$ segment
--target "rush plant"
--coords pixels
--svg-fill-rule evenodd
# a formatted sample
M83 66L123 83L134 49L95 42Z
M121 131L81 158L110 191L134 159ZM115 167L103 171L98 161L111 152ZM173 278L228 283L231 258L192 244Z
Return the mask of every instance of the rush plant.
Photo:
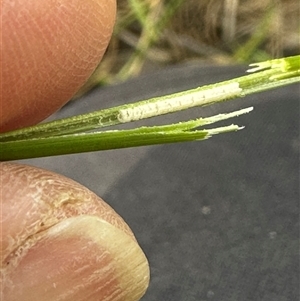
M122 148L158 144L188 141L204 140L216 134L239 130L243 128L233 124L231 125L207 129L203 126L250 112L253 108L248 108L229 113L222 114L206 118L202 118L173 124L147 127L145 126L127 130L100 130L102 128L175 112L199 106L204 106L233 99L295 83L300 81L300 55L290 57L266 61L259 63L251 64L248 75L226 81L173 94L140 101L69 118L54 121L0 134L0 161L50 156L66 154Z

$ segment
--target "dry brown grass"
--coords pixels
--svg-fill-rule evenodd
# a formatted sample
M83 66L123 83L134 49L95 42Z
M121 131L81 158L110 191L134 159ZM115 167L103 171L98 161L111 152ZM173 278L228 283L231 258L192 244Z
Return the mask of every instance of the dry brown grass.
M109 48L104 59L92 78L80 93L89 89L97 83L108 83L129 78L137 75L141 72L188 60L199 60L206 63L219 64L229 64L239 62L253 62L273 58L292 55L299 53L300 47L299 33L300 25L300 0L164 0L139 0L138 2L146 7L147 15L142 21L138 19L130 4L131 0L118 0L118 14L116 28ZM168 21L167 7L170 2L183 2ZM154 28L164 17L168 22L162 27Z
M269 56L274 58L292 53L297 53L299 50L299 14L300 4L298 0L214 0L195 1L190 0L185 3L175 17L172 24L174 31L179 34L187 35L197 43L201 43L211 46L229 56L234 55L236 51L254 37L260 35L260 38L252 52L244 60L251 60L254 53L263 51Z

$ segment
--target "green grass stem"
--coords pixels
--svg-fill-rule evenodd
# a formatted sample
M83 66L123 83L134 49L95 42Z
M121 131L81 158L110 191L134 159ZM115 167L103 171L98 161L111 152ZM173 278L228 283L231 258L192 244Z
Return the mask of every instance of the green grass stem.
M249 65L253 67L247 71L251 74L230 80L169 95L154 98L130 104L123 105L86 114L76 116L0 134L0 161L83 152L165 143L198 140L206 139L214 134L240 129L237 125L207 130L194 130L198 127L247 113L253 108L242 110L227 114L222 114L215 116L169 125L150 127L143 127L130 130L110 131L91 133L86 132L93 130L175 112L199 106L204 106L248 95L294 83L300 82L300 56L273 60Z

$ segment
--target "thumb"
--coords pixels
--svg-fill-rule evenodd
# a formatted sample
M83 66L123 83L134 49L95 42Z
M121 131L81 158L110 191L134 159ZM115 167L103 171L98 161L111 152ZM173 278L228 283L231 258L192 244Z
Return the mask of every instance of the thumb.
M149 279L149 269L147 260L128 226L115 211L89 190L77 183L60 175L33 167L8 163L0 163L1 203L1 288L1 299L8 301L15 300L37 300L50 301L61 300L92 301L96 300L119 301L134 301L139 300L147 288Z
M85 82L99 63L105 51L112 33L116 11L116 0L12 0L1 1L1 26L0 95L0 133L36 124L46 118L65 104Z

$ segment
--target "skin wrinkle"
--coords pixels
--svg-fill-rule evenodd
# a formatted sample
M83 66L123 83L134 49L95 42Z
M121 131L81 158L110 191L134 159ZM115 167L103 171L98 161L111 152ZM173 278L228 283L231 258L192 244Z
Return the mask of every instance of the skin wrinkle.
M49 75L55 73L59 76L58 81L57 88L63 87L63 84L59 85L59 83L64 83L63 78L67 76L69 72L68 67L74 59L69 59L64 62L63 61L63 65L55 61L56 58L55 53L56 49L52 50L53 46L57 44L56 40L64 39L63 36L59 37L61 31L66 32L66 35L72 37L77 36L76 33L71 33L68 25L64 23L65 18L61 18L57 23L55 17L49 20L49 26L45 28L44 33L40 28L38 22L39 20L32 19L31 21L34 26L32 26L36 31L35 35L39 37L38 41L41 43L36 48L40 51L45 52L44 57L46 57L46 61L44 63L45 68L39 68L42 69L48 69L49 72L45 74L45 79L44 83L47 90L48 86L50 91L55 85L53 78ZM36 93L35 98L43 98L43 94L41 90L40 93ZM33 52L31 52L32 60L34 62ZM33 46L28 45L28 50ZM58 39L54 38L58 35ZM78 36L76 40L80 40ZM49 74L48 77L47 79L47 74Z
M0 104L3 108L0 118L2 131L9 126L15 128L21 125L20 120L27 126L45 118L58 109L73 96L97 66L104 52L111 34L115 11L115 1L70 0L67 5L62 5L62 1L54 0L43 3L39 1L27 0L24 6L25 0L15 1L14 9L5 1L3 9L3 25L7 30L3 31L3 49L12 49L3 52L3 72L7 75L0 80L7 93L2 96ZM32 6L30 12L26 10L26 6Z
M110 220L111 223L120 228L133 237L128 227L124 227L123 220L115 214L114 210L105 203L101 201L97 196L81 185L68 179L58 175L54 175L50 172L45 171L31 167L6 163L1 163L0 167L7 175L8 169L12 177L1 177L4 186L11 190L9 192L3 189L3 215L2 226L9 237L14 236L14 240L6 238L2 243L1 257L4 259L14 250L25 242L29 237L50 227L62 220L73 216L85 214L101 216L103 219ZM13 198L20 198L20 204L17 209L8 211L4 209L9 206L9 200ZM28 168L33 170L28 177ZM10 220L9 226L5 224L7 220ZM18 173L19 178L13 178ZM18 227L15 225L18 220ZM28 193L23 193L25 189ZM10 182L10 185L4 185ZM30 215L24 213L30 212ZM14 235L10 234L12 231Z
M97 280L101 274L106 274L110 272L111 273L112 266L104 266L104 267L95 272L88 277L82 280L83 283L92 283L97 282ZM103 295L102 291L105 291L106 287L106 286L110 286L117 280L115 275L115 277L110 277L107 281L103 286L97 286L97 288L92 290L89 290L90 293L86 294L86 298L91 297L94 295ZM113 294L110 295L110 299L113 300L123 293L120 288L117 288L119 289L114 290ZM78 284L78 285L74 287L75 286L72 287L73 291L73 294L76 294L76 292L80 292L85 286L84 284ZM102 259L101 257L105 257L105 254L109 256L108 252L103 252L100 257L98 255L97 261L101 261ZM85 267L88 269L91 266L89 265ZM81 262L81 258L77 261ZM74 272L81 272L78 270Z
M3 187L9 187L10 193L23 195L24 189L20 189L22 184L29 195L36 189L40 192L35 194L35 199L31 202L38 206L42 201L46 203L52 200L51 207L61 211L69 211L61 208L71 204L71 210L78 206L78 201L88 206L82 210L87 210L89 215L83 215L75 208L75 218L72 211L70 215L63 214L65 219L61 219L55 224L45 229L40 220L35 222L41 231L37 232L31 230L32 235L27 234L25 241L19 242L16 249L5 259L10 261L8 265L2 261L1 272L1 281L5 286L2 292L5 300L15 300L10 298L10 292L21 291L15 286L21 283L13 277L23 277L20 271L26 274L26 267L22 268L28 257L36 258L32 250L40 250L43 254L48 252L53 253L48 248L44 251L39 249L40 243L53 237L64 240L61 234L68 223L73 223L70 233L66 237L77 236L81 238L75 240L81 247L73 249L74 254L68 252L72 265L72 275L77 275L75 279L80 279L80 285L71 285L72 291L63 290L62 294L57 294L57 289L62 286L61 280L57 281L51 279L51 271L57 275L68 274L68 267L63 264L58 264L58 269L54 268L52 263L56 262L60 253L54 253L55 260L47 257L42 256L42 266L46 267L45 257L50 261L51 270L45 273L52 289L55 282L55 297L50 300L65 300L62 295L69 299L68 293L72 295L72 299L79 301L95 300L96 295L104 296L103 300L123 300L126 294L141 297L148 283L147 277L148 266L143 254L137 246L132 233L124 232L124 225L120 223L120 218L111 218L110 207L104 204L100 204L97 197L97 204L109 208L96 209L93 203L95 195L84 188L84 191L73 181L58 175L54 178L53 173L28 166L21 166L10 163L0 163L0 181ZM100 263L104 254L112 258L109 265ZM81 295L83 282L91 293L89 300L87 294ZM114 278L125 284L121 289L111 283ZM6 197L13 196L2 189L3 203L7 201ZM84 266L95 267L95 271L91 273L90 269L83 269ZM100 218L91 216L91 207ZM100 285L104 275L109 281ZM45 280L35 277L36 280L45 284ZM107 251L102 252L98 250L99 245ZM77 242L81 239L88 239L85 243ZM93 245L98 246L93 255ZM55 246L66 245L55 242ZM45 194L47 198L42 198L40 194ZM118 272L114 272L114 267L118 267ZM65 189L69 189L71 193L67 194ZM20 204L24 204L24 200L20 199ZM102 216L102 211L109 211ZM106 215L109 222L104 221ZM77 219L79 223L76 230ZM126 250L121 246L126 245ZM83 256L86 251L88 256ZM127 266L130 259L131 265ZM76 256L76 250L80 252ZM34 269L40 269L34 265ZM37 207L36 211L42 210ZM23 217L17 216L18 220ZM31 208L25 211L30 212ZM144 283L140 278L145 279ZM27 226L22 225L22 229ZM107 275L110 271L112 275ZM137 286L137 282L142 284ZM50 185L53 189L49 190ZM62 197L54 197L57 195Z
M7 274L5 290L9 297L9 292L14 291L17 295L25 293L18 288L23 285L17 280L26 276L28 268L42 269L42 274L46 275L45 279L32 276L29 280L29 291L39 289L39 283L46 283L48 288L44 293L52 300L56 301L70 299L78 301L96 300L96 296L103 296L102 300L127 300L126 296L131 300L136 300L140 298L149 281L148 267L144 255L131 238L122 231L109 223L97 217L83 216L78 216L63 221L40 234L34 236L44 235L42 238L36 239L30 250L26 246L26 252L22 253L22 260L18 261L22 269ZM62 249L64 239L70 240L67 245L74 245L71 249ZM51 256L39 257L38 253L42 254L50 252ZM59 275L66 275L70 273L70 277L64 277L58 281ZM14 280L8 286L9 277ZM34 267L29 263L34 259ZM64 254L68 254L68 259L64 258ZM126 245L126 251L121 247ZM55 282L55 290L52 289ZM142 284L137 286L137 282ZM90 292L90 297L86 292ZM131 264L127 265L129 260ZM26 260L28 265L24 264Z
M82 258L78 256L77 257L71 252L69 253L69 257L72 258L72 265L81 267L78 269L73 270L73 275L80 274L84 274L85 271L88 275L91 266L95 265L95 262L101 262L106 257L110 257L110 255L107 251L105 252L99 252L100 255L92 257L91 258L90 262L85 263L82 267ZM78 285L74 285L71 287L71 291L66 291L65 293L61 294L58 300L64 300L68 295L73 294L82 290L87 284L99 281L99 276L93 274L87 278L85 277L81 277L81 283ZM31 248L35 246L42 239L40 235L35 235L35 237L29 239L25 246L18 250L20 254L16 254L15 260L13 263L15 268L22 260L27 255ZM51 279L57 274L65 274L71 266L66 266L63 264L58 266L58 269L53 269L47 272L47 279ZM112 266L106 267L99 269L103 271L99 273L101 274L109 272L110 274L114 274L113 271L114 270ZM5 274L4 276L5 282L9 281L9 275L13 269L5 270ZM10 287L13 291L14 285L11 282ZM111 277L111 282L115 280L116 276ZM105 290L105 286L103 286L100 291ZM45 261L44 264L48 264ZM43 236L47 235L45 233ZM10 263L10 267L12 266ZM86 251L89 252L89 250Z
M14 57L14 61L20 62L23 61L30 61L31 64L33 64L32 68L26 68L26 73L28 78L30 77L34 77L34 74L32 74L33 70L36 66L35 55L36 55L34 50L33 47L38 48L40 52L44 52L44 47L40 47L36 42L32 43L29 42L29 40L26 40L21 43L18 35L17 35L15 40L19 45L19 47L12 48L15 49L21 49L23 50L21 54L17 53L16 53ZM19 25L19 28L22 24L25 27L27 27L31 25L29 22L25 23L23 19L20 25L19 23L18 25L18 15L15 20L14 26ZM22 72L23 74L24 70L20 64L17 69L18 74L17 78L21 79L22 77ZM42 38L43 36L38 26L37 25L32 28L32 32L34 29L38 31L37 35L38 33L39 38ZM23 53L24 52L30 57L24 58L26 57L20 59L18 56L24 56ZM36 94L37 90L33 90L32 93ZM19 90L18 86L14 86L16 90ZM34 24L34 19L33 19L29 21ZM32 106L33 110L34 109L35 103L33 103ZM27 107L27 111L30 108L28 103ZM20 17L25 14L23 14L19 13ZM38 94L37 93L36 97L42 96ZM22 84L22 81L20 81L20 84ZM32 75L30 76L31 73Z
M58 36L61 31L67 34L64 35L72 38L76 37L76 39L80 41L84 41L85 40L85 36L82 31L79 31L73 32L73 28L70 27L65 21L69 14L66 11L65 16L61 16L63 17L57 21L60 21L56 23L56 19L52 18L48 21L54 22L49 24L48 28L51 27L51 30L47 30L51 35L51 31L56 28L53 24L57 24L57 28L55 32ZM78 11L74 15L75 20L74 23L82 21L82 17L84 16L84 13L80 7L77 8ZM90 46L86 53L90 54L88 53L96 47L93 45L89 45L90 41L85 41L85 43L80 43L80 44L82 48L86 47L86 45ZM94 39L90 40L96 43L97 44L101 44L102 38L101 33L97 39ZM87 26L88 32L92 32L96 29L90 25L92 24L87 24ZM39 28L38 24L35 28ZM46 42L45 44L50 44ZM76 52L74 53L78 55ZM97 18L97 16L94 17Z

